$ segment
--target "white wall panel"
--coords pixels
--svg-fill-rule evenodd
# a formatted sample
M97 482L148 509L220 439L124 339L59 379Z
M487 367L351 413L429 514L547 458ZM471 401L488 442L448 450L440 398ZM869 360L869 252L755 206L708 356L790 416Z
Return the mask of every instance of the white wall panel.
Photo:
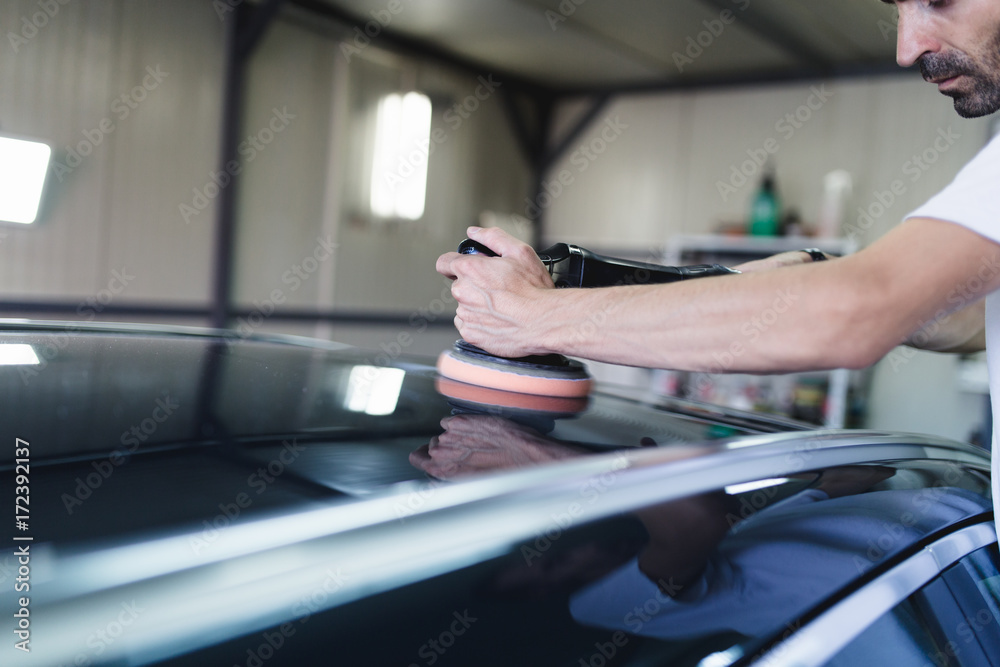
M124 3L121 16L122 39L114 71L116 84L111 93L116 99L123 95L142 97L142 90L151 87L142 101L124 105L113 102L109 116L117 122L111 158L112 180L107 194L109 235L108 268L130 267L136 277L126 292L129 300L206 303L211 291L214 225L217 200L211 200L206 208L187 223L179 207L193 204L195 187L203 190L210 181L210 172L217 170L223 87L224 27L211 4L193 0L143 0ZM98 276L99 285L108 277Z
M248 143L238 189L234 293L236 303L246 305L267 299L275 289L280 291L286 307L316 308L318 281L323 272L301 273L307 278L299 278L294 271L317 249L323 228L322 217L331 123L331 85L334 59L339 56L334 40L279 20L273 23L255 53L249 66L242 137L253 136L271 140L258 150ZM328 254L319 247L320 257ZM336 261L330 256L324 262Z
M53 148L53 160L66 164L68 148L86 140L81 131L95 128L107 112L115 46L120 31L115 9L121 2L72 3L61 7L59 13L37 27L30 20L41 8L33 1L0 2L0 25L5 27L0 60L0 132L26 135L49 142ZM42 296L79 297L95 293L107 243L105 194L108 187L107 144L100 145L70 171L50 176L39 221L29 227L0 222L0 293L9 298ZM8 31L28 40L11 43Z
M778 149L768 160L776 166L778 187L785 207L796 207L808 224L816 220L822 195L823 175L836 168L851 172L855 187L844 220L845 231L854 231L863 246L882 236L907 214L947 184L988 139L989 119L963 120L953 110L952 103L915 74L911 77L876 78L621 98L611 109L639 130L635 138L623 134L622 154L611 149L558 198L548 212L546 230L548 238L601 248L630 248L641 251L675 233L709 233L720 223L745 221L761 172L723 198L717 182L725 180L771 137ZM899 364L899 357L889 357L874 368L868 425L874 428L905 429L964 439L982 416L981 404L958 391L954 359L925 352ZM810 97L814 85L829 94L825 103ZM571 166L568 155L554 167L548 178ZM578 111L578 102L562 109L562 120ZM582 140L592 139L601 128L598 121ZM815 109L799 112L810 100ZM793 124L785 115L800 113ZM660 187L650 189L651 174Z
M854 178L854 194L845 216L845 225L854 223L863 244L879 236L946 183L985 142L988 122L963 120L953 112L951 102L917 77L909 78L880 78L622 97L607 112L632 125L585 173L577 173L569 153L550 170L547 181L567 169L575 178L547 212L546 230L549 238L610 246L642 248L676 233L708 233L723 223L744 222L763 171L749 160L762 154L769 139L767 163L776 166L779 192L786 208L796 208L807 223L815 222L819 209L824 175L833 169L846 169ZM897 179L905 182L904 192L877 217L858 225L858 206L868 209ZM941 132L955 141L941 154L933 147ZM581 145L598 137L602 129L599 119L580 140ZM935 160L925 168L914 166L913 157L927 152ZM562 112L565 117L576 111L576 103Z
M188 183L203 182L216 160L223 45L221 23L210 6L197 0L100 0L59 4L59 11L43 23L38 2L19 0L0 4L0 26L33 36L16 49L5 37L0 66L0 131L35 136L53 144L53 160L66 167L51 170L41 220L31 227L0 225L0 291L6 298L85 299L106 290L115 270L127 269L131 279L115 301L159 300L189 303L207 298L212 212L207 210L203 227L185 227L177 206L190 194ZM144 80L146 65L171 73L132 110L119 98ZM24 20L42 25L32 34Z
M441 311L441 294L449 291L433 266L438 255L457 246L467 225L476 223L481 210L490 209L505 214L519 212L529 188L529 174L502 111L499 89L489 91L477 77L422 63L417 65L374 49L346 61L338 42L301 24L279 21L270 30L251 66L245 130L249 133L265 125L274 107L287 107L297 118L246 168L239 192L237 243L236 302L251 309L277 290L286 307L407 312L434 307L443 319L452 319ZM422 219L414 221L374 221L367 209L368 162L363 154L372 128L368 110L381 93L405 89L408 84L429 95L434 102L435 139L429 160L426 208ZM295 269L316 249L319 236L337 243L336 253L306 279L296 278ZM345 175L341 183L328 183L328 170L336 170ZM471 98L463 116L452 111L453 105ZM330 118L334 108L349 115L344 119ZM324 214L324 201L337 206ZM346 101L335 99L335 93L350 95ZM334 75L351 79L334 83ZM338 194L323 190L338 187Z
M549 240L569 242L596 248L642 247L646 244L661 243L671 234L685 231L685 222L682 217L691 151L689 137L684 137L685 127L690 121L691 101L680 96L640 96L623 98L608 105L546 175L551 205L544 209L546 235ZM539 204L549 203L549 199L541 195ZM577 116L578 110L572 109L570 115Z
M425 83L432 98L443 100L434 114L434 127L441 130L444 140L437 144L429 162L427 202L423 219L413 222L380 224L357 218L345 210L341 228L336 280L336 306L349 309L412 311L438 305L446 284L434 269L435 260L443 252L455 249L464 236L467 225L477 224L480 212L489 209L502 214L521 213L529 188L528 171L502 112L500 97L494 93L465 118L449 114L448 102L455 103L471 96L480 84L475 77L454 77L439 73Z

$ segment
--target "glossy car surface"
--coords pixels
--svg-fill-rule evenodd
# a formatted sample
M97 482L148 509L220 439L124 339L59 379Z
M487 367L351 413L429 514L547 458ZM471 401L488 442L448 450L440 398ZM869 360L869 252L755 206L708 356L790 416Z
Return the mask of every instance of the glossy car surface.
M989 495L989 457L973 446L917 435L848 431L809 431L796 422L643 396L598 392L585 402L548 402L489 394L440 381L429 362L294 338L244 338L219 332L5 322L0 334L0 404L5 427L4 488L29 487L31 512L0 554L0 585L12 591L18 578L18 549L30 543L30 590L1 597L5 620L30 610L30 654L13 648L16 632L3 649L3 664L338 665L626 665L837 664L990 664L1000 647L996 542Z

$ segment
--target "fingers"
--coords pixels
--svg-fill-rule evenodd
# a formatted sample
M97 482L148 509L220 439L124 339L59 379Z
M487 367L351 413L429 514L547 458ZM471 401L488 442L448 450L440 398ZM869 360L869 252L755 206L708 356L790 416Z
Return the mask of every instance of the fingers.
M483 228L471 226L467 229L468 237L486 246L501 256L520 256L530 252L532 257L536 256L531 247L499 228Z
M409 454L409 460L410 464L419 469L424 470L432 461L432 460L429 450L430 445L427 444L420 447Z
M449 252L440 256L436 263L436 271L449 279L454 280L457 278L452 265L454 261L463 256L456 252Z
M486 246L502 257L506 257L531 264L536 264L541 268L541 263L531 246L515 238L499 228L483 228L472 226L467 229L467 233L470 238ZM456 252L449 252L440 256L436 263L436 269L439 273L452 280L457 279L463 267L477 266L472 262L481 261L486 258L474 255L463 255Z

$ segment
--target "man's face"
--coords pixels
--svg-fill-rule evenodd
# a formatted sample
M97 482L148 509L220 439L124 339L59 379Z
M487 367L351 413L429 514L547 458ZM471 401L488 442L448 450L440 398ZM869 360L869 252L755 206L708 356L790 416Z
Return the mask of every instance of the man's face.
M995 0L898 0L899 22L897 61L903 66L918 65L925 80L937 84L941 93L953 98L956 111L962 116L969 118L983 116L1000 109L1000 3Z

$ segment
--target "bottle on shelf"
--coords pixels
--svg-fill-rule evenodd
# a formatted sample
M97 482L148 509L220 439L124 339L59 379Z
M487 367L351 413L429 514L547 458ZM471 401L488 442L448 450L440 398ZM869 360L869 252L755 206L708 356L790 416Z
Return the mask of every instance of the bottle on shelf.
M759 236L776 236L779 230L780 204L776 190L774 172L770 168L764 175L761 185L752 202L749 229L750 235Z

